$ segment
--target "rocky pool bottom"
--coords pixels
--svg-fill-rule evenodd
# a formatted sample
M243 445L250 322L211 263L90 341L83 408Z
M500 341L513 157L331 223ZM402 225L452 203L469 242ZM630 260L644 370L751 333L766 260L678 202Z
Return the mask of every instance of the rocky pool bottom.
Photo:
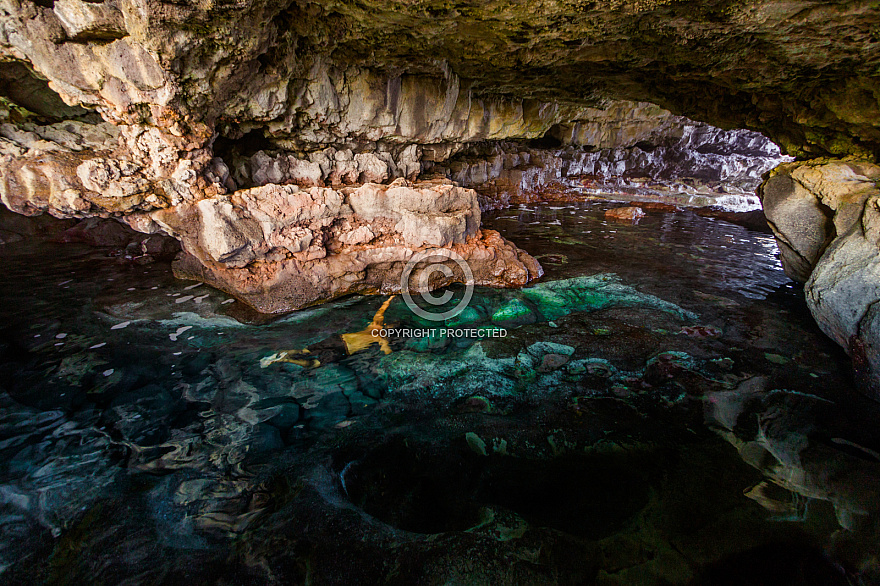
M114 250L24 240L0 246L4 276L0 285L0 567L5 584L53 583L580 584L870 584L879 582L880 406L854 391L848 358L812 322L798 287L783 275L772 236L687 211L650 211L635 224L606 221L607 203L524 206L487 214L483 222L540 260L547 275L522 290L477 289L468 309L444 326L490 331L483 339L447 337L439 324L418 319L399 298L351 297L265 322L215 289L171 278L167 263L140 265ZM372 338L368 332L375 326L437 330L433 336Z

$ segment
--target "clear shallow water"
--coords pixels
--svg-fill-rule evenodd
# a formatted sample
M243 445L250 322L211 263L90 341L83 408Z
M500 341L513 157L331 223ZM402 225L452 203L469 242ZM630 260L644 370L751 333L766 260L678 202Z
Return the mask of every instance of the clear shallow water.
M588 200L626 202L656 202L685 207L717 207L736 212L744 212L762 209L760 200L755 194L755 190L760 181L744 190L736 190L731 193L719 193L706 190L702 191L680 184L647 186L643 182L622 180L608 185L597 185L588 187L574 182L567 187L580 195L579 199ZM768 167L772 168L789 157L787 157Z
M171 278L167 265L132 266L99 250L70 245L14 243L2 247L0 390L0 564L10 582L313 583L687 583L752 572L763 579L875 582L876 526L880 474L876 425L880 410L852 390L846 358L811 322L799 290L782 275L772 237L687 212L651 213L636 225L607 222L604 204L528 207L489 214L483 221L541 260L546 277L525 291L477 289L468 311L448 325L506 328L507 336L480 340L442 337L388 338L389 355L376 343L349 356L353 333L367 329L385 298L352 297L260 324L236 320L253 317L222 293ZM428 328L395 297L384 314L384 326Z

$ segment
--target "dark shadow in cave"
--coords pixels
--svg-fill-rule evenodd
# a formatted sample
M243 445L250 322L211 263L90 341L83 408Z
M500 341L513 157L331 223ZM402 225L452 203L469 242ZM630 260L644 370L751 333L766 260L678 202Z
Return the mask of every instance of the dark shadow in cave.
M620 531L649 501L651 468L641 458L625 455L603 454L558 456L547 460L498 456L478 457L464 446L410 445L405 439L395 438L345 466L340 475L343 488L352 503L383 522L406 531L428 534L471 529L489 518L483 507L513 511L533 526L554 529L582 538L599 539Z

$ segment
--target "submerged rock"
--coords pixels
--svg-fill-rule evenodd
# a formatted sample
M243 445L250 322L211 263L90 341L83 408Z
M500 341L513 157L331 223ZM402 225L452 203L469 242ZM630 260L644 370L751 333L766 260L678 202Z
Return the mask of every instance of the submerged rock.
M492 313L492 322L503 325L517 326L536 322L536 317L530 308L518 298L514 298Z
M816 431L819 414L837 410L833 402L815 395L784 389L766 390L766 380L761 377L744 381L733 391L708 392L705 400L707 421L729 442L736 447L745 462L761 471L776 485L808 498L829 501L834 507L838 523L846 530L857 530L862 524L870 532L876 532L876 521L880 512L880 454L843 437L823 438ZM823 433L848 433L845 429L825 429Z
M378 360L377 371L392 392L427 396L449 394L455 397L473 394L484 396L506 396L519 392L544 392L575 380L605 388L610 379L626 378L611 362L598 358L575 358L576 347L550 339L536 342L521 350L486 353L496 338L488 325L510 328L527 328L536 322L559 318L578 312L591 312L615 307L649 309L663 312L666 319L676 323L695 320L697 315L676 305L623 284L615 274L602 274L591 276L544 282L516 291L493 292L489 294L477 291L470 302L478 314L487 316L469 326L483 332L483 337L459 339L453 337L449 330L436 331L432 336L408 340L404 347ZM698 374L689 375L695 368L693 359L682 353L668 352L660 355L679 365L693 380L706 381ZM653 360L646 364L646 372L654 372ZM512 334L504 329L504 339Z
M570 358L574 352L575 348L561 344L549 342L538 342L528 347L525 353L520 353L517 358L518 363L532 368L539 373L546 373L553 372L569 362Z
M622 207L611 209L605 212L605 217L612 220L634 222L645 215L644 211L639 207Z

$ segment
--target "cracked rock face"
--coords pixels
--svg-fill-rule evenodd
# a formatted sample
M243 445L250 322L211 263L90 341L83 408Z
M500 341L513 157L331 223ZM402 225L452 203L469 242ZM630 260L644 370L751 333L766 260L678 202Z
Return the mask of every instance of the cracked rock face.
M576 136L590 121L584 106L597 106L607 99L642 99L717 125L748 127L767 133L792 154L874 154L880 141L877 123L878 8L871 3L785 2L771 0L585 3L580 0L524 2L386 2L252 0L195 5L129 0L33 2L5 0L0 15L4 24L0 44L6 57L28 62L67 100L100 109L106 117L132 124L147 123L174 134L198 135L202 125L233 133L259 127L300 145L337 143L351 137L423 144L542 135L556 123L561 134Z
M480 212L476 192L441 181L410 183L400 178L389 185L369 184L337 190L329 188L268 185L151 213L150 219L182 241L186 254L174 265L177 276L199 279L233 294L264 313L284 312L350 293L397 293L408 283L410 289L419 290L414 278L420 273L414 270L409 281L400 282L407 263L427 255L426 261L443 262L452 272L430 283L431 289L467 279L455 262L446 258L431 259L430 252L440 249L452 250L468 264L476 284L500 287L521 286L544 273L537 261L491 230L480 230Z

